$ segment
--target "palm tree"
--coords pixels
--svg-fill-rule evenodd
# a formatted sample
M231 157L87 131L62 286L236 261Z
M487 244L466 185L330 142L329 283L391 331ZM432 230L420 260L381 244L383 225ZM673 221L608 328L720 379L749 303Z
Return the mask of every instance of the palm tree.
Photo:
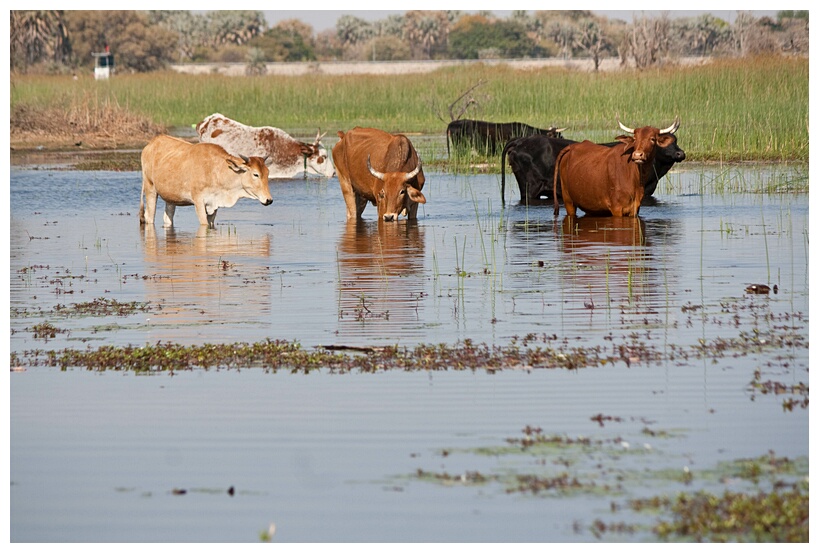
M266 23L262 12L256 11L237 10L235 11L212 11L207 14L209 31L211 35L212 44L219 46L227 44L235 44L240 45L245 44L256 36L261 34L266 29Z
M410 11L405 14L405 25L404 32L407 39L414 45L419 45L424 53L427 59L432 59L433 49L436 45L445 45L449 32L449 20L446 12L440 11L415 11Z
M343 15L338 20L336 24L336 33L343 46L353 46L365 42L370 39L375 35L375 31L372 25L364 19L349 15Z
M12 67L24 69L31 64L46 60L62 63L67 61L71 53L71 48L67 28L64 21L62 10L38 10L34 11L11 11L10 24L10 54Z
M193 59L197 49L208 45L210 41L207 26L207 21L203 15L195 15L185 10L154 10L148 12L149 23L159 25L177 33L178 38L177 47L180 56L180 60Z

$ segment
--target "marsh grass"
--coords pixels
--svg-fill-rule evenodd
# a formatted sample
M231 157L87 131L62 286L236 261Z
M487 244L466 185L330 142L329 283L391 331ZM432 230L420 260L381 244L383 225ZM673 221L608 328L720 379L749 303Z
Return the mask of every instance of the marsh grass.
M627 70L595 74L556 68L520 72L505 66L448 67L426 75L374 75L336 76L332 75L240 77L213 75L187 75L169 72L117 76L107 81L56 76L13 75L11 79L11 109L24 105L33 110L64 109L73 105L115 105L166 127L189 127L215 111L252 125L273 125L293 133L314 134L317 127L328 132L327 139L335 138L335 131L358 126L371 126L394 132L444 134L446 125L432 105L446 105L480 79L484 79L487 100L469 117L494 121L521 121L540 127L554 125L570 128L564 135L574 139L609 140L618 133L615 118L618 114L627 125L665 125L678 113L683 121L678 137L690 160L740 161L745 160L808 160L808 60L782 57L715 60L707 65L633 71Z

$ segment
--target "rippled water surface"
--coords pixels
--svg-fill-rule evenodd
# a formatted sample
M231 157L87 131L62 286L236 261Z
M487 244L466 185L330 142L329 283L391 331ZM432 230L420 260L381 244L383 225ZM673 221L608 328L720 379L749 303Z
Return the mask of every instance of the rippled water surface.
M602 540L650 541L656 516L623 509L613 514L610 504L680 490L743 488L747 481L714 476L722 463L770 454L808 460L808 408L783 404L804 399L791 387L808 382L808 195L772 191L806 177L806 168L714 168L687 164L660 183L657 205L642 208L639 219L581 218L572 224L541 206L501 205L498 175L456 175L428 172L418 223L378 224L369 205L363 223L347 223L337 178L273 181L270 207L245 199L218 212L215 231L200 230L193 208L178 208L173 229L138 226L140 173L11 169L10 278L11 353L174 341L183 344L296 340L304 347L483 343L501 348L526 341L568 352L596 348L615 353L623 343L643 345L658 353L651 361L631 352L598 367L414 372L292 374L253 368L151 374L28 366L10 376L11 541L255 541L274 524L273 541L594 541L593 521L634 523L633 531L603 535ZM588 438L592 445L509 452L527 425L573 442ZM517 475L570 476L591 484L578 490L519 490ZM139 306L121 313L83 314L80 306L113 301ZM752 383L777 382L791 392L768 395ZM751 284L776 285L776 294L747 294ZM43 322L55 327L54 336L36 331ZM705 356L692 353L703 344L714 351Z

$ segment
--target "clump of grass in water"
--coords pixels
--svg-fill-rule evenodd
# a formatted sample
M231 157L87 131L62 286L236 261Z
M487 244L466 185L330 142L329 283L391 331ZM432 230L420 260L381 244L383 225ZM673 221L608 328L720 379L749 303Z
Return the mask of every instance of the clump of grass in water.
M809 496L806 482L794 486L787 491L760 492L753 494L726 491L720 496L702 490L693 494L681 493L673 499L658 497L647 500L632 500L629 505L636 511L663 509L670 512L672 520L663 520L652 529L659 538L716 542L741 541L768 542L807 542L809 538Z
M35 339L44 339L46 340L55 338L57 333L65 333L69 331L58 328L48 322L43 322L32 326L29 330L33 333Z
M88 302L75 303L68 306L57 304L52 311L56 314L69 316L76 315L104 316L113 315L125 316L133 314L140 311L144 312L150 309L149 302L122 302L112 299L101 297Z

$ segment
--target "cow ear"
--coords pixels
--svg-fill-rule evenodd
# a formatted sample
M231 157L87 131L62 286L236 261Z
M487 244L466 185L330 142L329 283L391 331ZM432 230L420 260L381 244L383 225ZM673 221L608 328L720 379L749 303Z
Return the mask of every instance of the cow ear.
M657 143L657 145L662 148L665 148L672 145L675 141L675 137L670 134L660 134Z
M616 140L625 144L626 146L623 153L625 154L629 154L633 151L635 142L634 137L630 135L621 135L616 137Z
M232 159L227 157L226 161L227 163L230 167L230 169L237 173L242 173L246 171L247 170L240 166Z
M421 191L411 186L408 186L407 190L409 197L413 202L424 204L426 203L426 199L424 195L423 195Z
M313 155L313 147L314 146L303 143L300 146L300 150L302 154L309 157L309 156Z

